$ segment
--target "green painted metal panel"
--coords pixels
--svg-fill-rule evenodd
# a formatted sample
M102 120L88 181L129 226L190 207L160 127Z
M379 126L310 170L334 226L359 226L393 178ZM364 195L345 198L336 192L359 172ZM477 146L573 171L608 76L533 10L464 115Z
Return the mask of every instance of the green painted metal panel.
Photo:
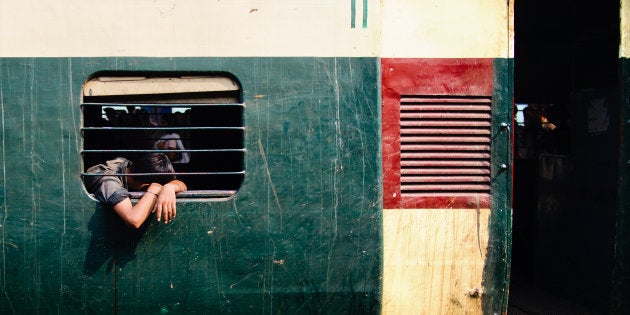
M5 313L226 313L379 313L382 242L381 219L380 115L378 59L372 58L0 58L0 92L2 111L2 173L0 177L2 262L0 312ZM80 180L80 89L89 74L102 70L230 71L242 82L246 105L245 116L246 178L236 198L226 201L180 202L177 219L167 225L152 221L139 232L128 231L111 212L92 201L83 190Z
M483 281L484 292L483 299L483 310L485 314L502 313L507 312L511 251L512 219L512 178L511 167L513 158L511 146L512 133L511 129L513 105L513 59L495 59L494 64L492 126L491 158L492 162L491 197L491 210L489 226L489 238L487 251L486 264L484 268Z

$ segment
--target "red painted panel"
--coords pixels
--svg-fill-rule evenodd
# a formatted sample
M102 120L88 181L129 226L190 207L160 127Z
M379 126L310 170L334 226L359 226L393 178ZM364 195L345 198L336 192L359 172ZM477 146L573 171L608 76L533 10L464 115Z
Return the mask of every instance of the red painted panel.
M434 193L426 194L407 194L401 199L401 129L400 98L404 95L443 95L466 96L492 96L493 86L493 59L429 59L385 58L381 60L382 72L383 122L383 204L386 209L407 208L472 208L489 206L489 194L463 193L457 195ZM460 186L464 188L476 189L478 187ZM431 127L430 124L419 127ZM451 124L458 125L457 121Z
M452 95L485 96L492 95L493 65L493 59L416 59L396 58L388 59L381 60L382 68L383 90L383 97L398 95Z

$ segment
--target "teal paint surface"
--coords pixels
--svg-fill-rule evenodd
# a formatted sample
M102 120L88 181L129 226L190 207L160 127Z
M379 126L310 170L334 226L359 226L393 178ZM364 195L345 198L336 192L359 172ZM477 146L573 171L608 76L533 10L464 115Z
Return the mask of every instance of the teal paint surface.
M492 176L491 183L491 212L489 220L489 238L482 284L485 292L482 297L482 305L484 314L501 314L507 312L510 269L512 224L512 178L511 167L513 159L512 154L512 129L510 125L512 121L513 77L514 59L495 59L494 64L493 93L491 158L492 162L491 169Z
M245 313L274 314L319 313L379 313L382 265L379 61L375 58L0 58L0 79L2 155L0 227L2 258L0 313L151 313L188 314ZM137 232L127 230L112 212L90 199L83 190L80 178L81 113L79 107L81 86L91 73L102 70L229 71L241 80L246 105L245 118L246 176L238 196L228 201L179 202L177 219L167 225L152 221Z
M363 0L362 15L362 28L367 28L368 16L368 0ZM351 28L356 28L356 1L358 0L351 0Z
M617 218L615 249L615 263L613 271L612 284L611 306L610 311L613 314L626 314L630 313L630 301L628 298L630 295L630 198L629 194L630 190L630 59L626 58L620 58L621 78L621 95L620 99L621 103L621 138L619 176L619 188L618 192L619 200L619 207L616 218Z
M356 26L356 0L351 0L351 28L355 28Z

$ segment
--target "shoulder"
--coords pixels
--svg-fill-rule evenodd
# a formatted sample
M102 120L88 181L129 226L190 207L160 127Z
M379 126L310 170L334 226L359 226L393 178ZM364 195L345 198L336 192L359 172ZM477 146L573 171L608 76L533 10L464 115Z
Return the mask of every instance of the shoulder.
M124 188L124 184L121 178L116 175L124 173L126 169L129 165L130 161L124 158L116 158L108 161L103 164L99 164L91 167L86 171L86 174L83 178L87 190L91 193L102 188L105 185L110 187L117 186Z
M113 175L118 174L125 170L129 166L130 162L129 160L125 158L120 157L115 159L107 161L103 164L95 165L87 169L86 173L92 174Z

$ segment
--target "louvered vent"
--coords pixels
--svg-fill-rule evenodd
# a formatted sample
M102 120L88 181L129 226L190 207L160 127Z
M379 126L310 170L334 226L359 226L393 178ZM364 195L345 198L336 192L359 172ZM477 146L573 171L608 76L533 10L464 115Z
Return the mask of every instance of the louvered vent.
M401 96L400 112L401 116L401 197L481 195L485 197L490 195L490 145L491 97L424 96Z

